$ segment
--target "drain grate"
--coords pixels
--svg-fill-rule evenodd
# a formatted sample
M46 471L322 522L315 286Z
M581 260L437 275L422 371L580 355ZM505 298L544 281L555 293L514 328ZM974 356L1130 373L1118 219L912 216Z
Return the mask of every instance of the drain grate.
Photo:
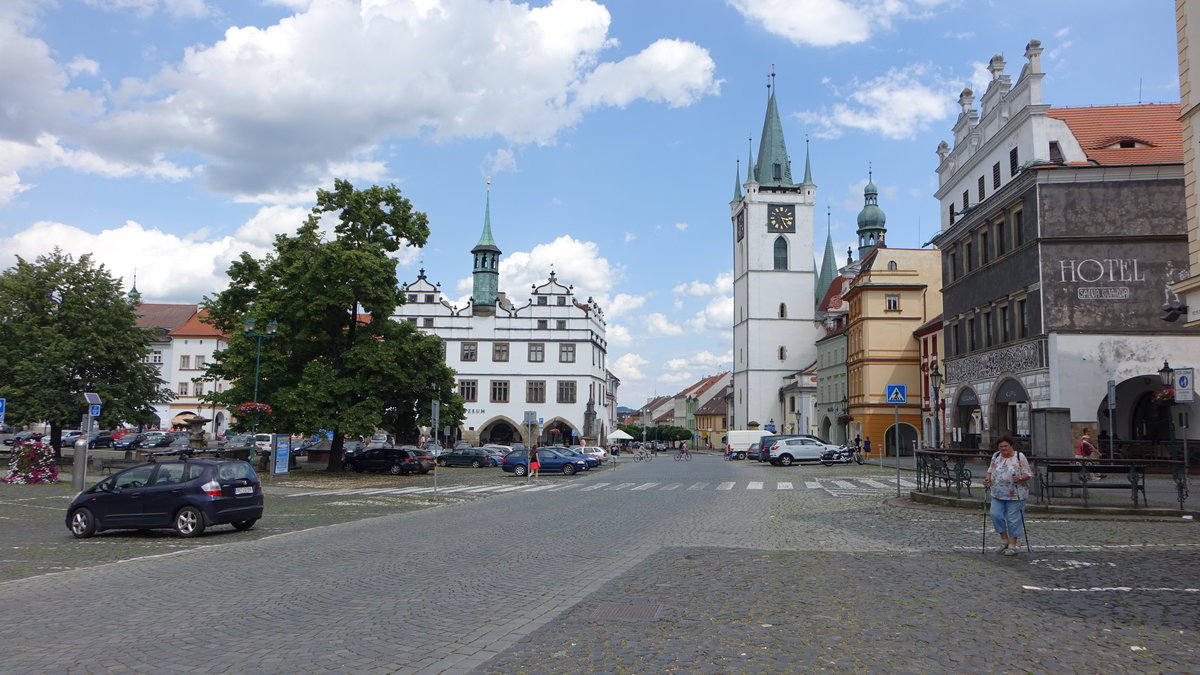
M599 606L591 613L590 618L599 620L608 619L639 621L653 621L658 619L661 609L661 605L656 603L627 603L601 602Z

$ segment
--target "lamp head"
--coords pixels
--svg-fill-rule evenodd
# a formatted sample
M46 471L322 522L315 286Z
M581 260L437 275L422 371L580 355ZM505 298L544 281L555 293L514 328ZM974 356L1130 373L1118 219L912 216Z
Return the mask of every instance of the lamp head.
M1174 384L1174 370L1169 365L1167 361L1164 361L1163 368L1158 371L1158 372L1162 386L1167 387L1172 387Z

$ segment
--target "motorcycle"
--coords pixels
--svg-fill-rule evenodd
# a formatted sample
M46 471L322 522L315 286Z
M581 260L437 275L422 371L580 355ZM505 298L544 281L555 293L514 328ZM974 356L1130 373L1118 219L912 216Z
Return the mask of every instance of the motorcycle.
M842 446L838 448L829 450L822 454L821 461L824 466L831 466L836 463L856 463L862 465L864 461L859 450L852 446Z

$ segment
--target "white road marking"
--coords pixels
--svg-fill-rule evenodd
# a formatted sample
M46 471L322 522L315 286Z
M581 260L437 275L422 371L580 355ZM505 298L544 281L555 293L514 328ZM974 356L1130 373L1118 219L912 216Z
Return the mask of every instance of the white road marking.
M805 481L805 485L807 489L820 489L821 485L819 481Z
M793 482L777 482L776 490L793 490Z
M735 484L734 482L722 482L717 486L716 490L732 490Z
M750 490L762 490L764 487L764 483L761 481L750 481L745 489Z
M633 491L648 490L660 484L652 481L651 483L646 483L633 488L632 489Z
M852 490L859 489L857 485L850 481L846 480L832 480L831 482L838 487L847 490Z
M674 490L680 487L682 487L682 483L673 483L660 488L662 490Z
M1033 591L1064 592L1171 592L1200 593L1200 588L1179 588L1157 587L1099 587L1077 588L1062 588L1058 587L1052 588L1023 585L1022 589Z
M890 485L886 483L869 478L861 478L857 479L864 483L871 487L883 489L884 487L889 489L894 488L894 485Z
M687 490L701 490L708 486L708 482L700 482L692 485Z
M582 489L581 491L590 491L599 489L606 486L611 484L607 482L595 483L597 484L590 485Z
M636 483L629 482L631 483L622 483L606 489L608 490L620 490L636 485Z

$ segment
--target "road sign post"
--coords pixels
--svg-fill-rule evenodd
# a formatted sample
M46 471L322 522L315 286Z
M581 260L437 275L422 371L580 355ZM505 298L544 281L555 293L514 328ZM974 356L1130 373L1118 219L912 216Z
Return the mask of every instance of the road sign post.
M894 417L893 436L896 455L895 459L896 473L896 482L897 496L899 497L901 493L900 472L900 439L899 416L899 405L907 403L907 386L903 384L888 384L885 391L887 402L893 404L894 408Z

